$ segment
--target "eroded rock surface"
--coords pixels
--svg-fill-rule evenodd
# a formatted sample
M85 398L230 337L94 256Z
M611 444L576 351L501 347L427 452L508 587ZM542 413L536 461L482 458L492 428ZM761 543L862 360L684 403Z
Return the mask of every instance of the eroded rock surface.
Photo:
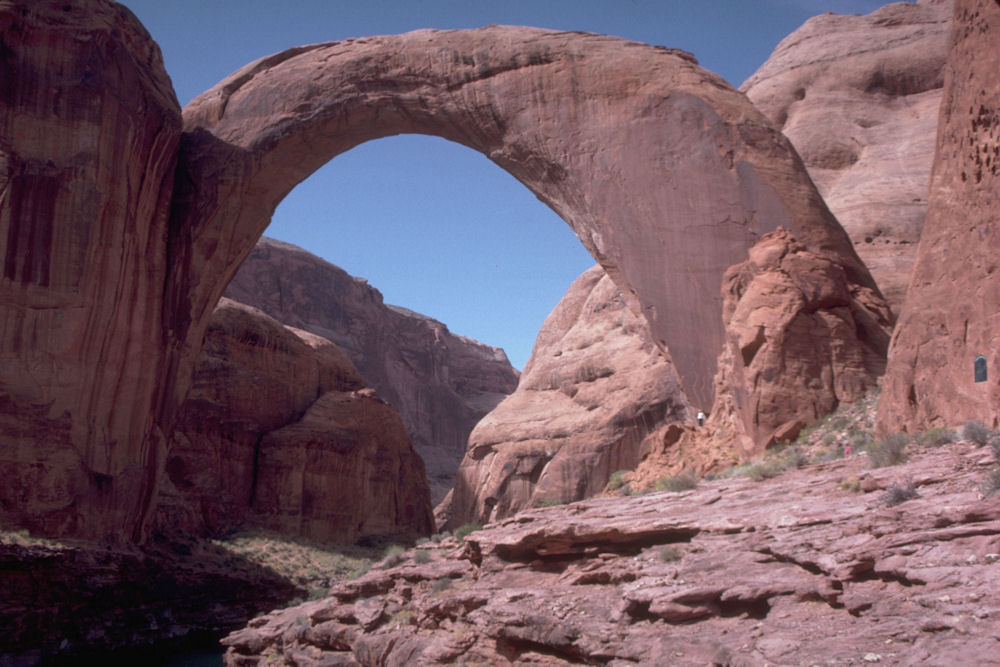
M3 93L0 97L0 286L0 505L0 522L49 534L79 534L114 541L142 538L166 446L155 416L166 376L162 300L167 270L167 219L181 129L180 109L156 45L128 9L110 1L64 2L34 0L0 5L0 31Z
M224 298L213 314L188 400L183 404L171 446L157 514L157 527L166 534L220 535L239 528L263 528L318 540L353 541L366 536L414 537L432 532L431 507L422 461L412 447L397 412L367 387L344 352L324 338L285 326L253 308Z
M771 57L740 89L794 144L829 207L850 235L855 246L895 312L902 307L925 215L952 14L952 0L924 0L892 3L866 16L827 13L810 19L778 45Z
M720 359L715 402L708 426L721 439L730 438L745 458L758 455L776 440L776 434L812 422L833 411L841 402L852 403L873 390L885 367L884 351L889 341L884 326L891 321L891 313L875 291L853 287L837 264L809 251L786 230L780 229L764 237L750 249L749 260L728 270L723 287L727 345ZM865 339L858 335L859 331L879 332L881 336Z
M962 423L969 418L995 426L1000 422L1000 350L997 344L1000 327L1000 274L997 270L997 249L1000 245L1000 28L1000 5L992 0L958 0L955 9L955 29L952 39L927 217L907 298L893 339L879 415L879 427L884 431L920 431L935 425ZM988 379L977 383L974 368L978 356L983 355Z
M455 472L465 452L468 436L475 424L517 386L518 372L512 368L502 350L451 333L443 323L404 309L383 304L382 294L362 280L351 276L339 268L295 246L265 238L258 243L226 290L226 296L255 307L288 325L311 332L332 341L347 354L368 385L399 411L413 445L425 463L433 504L439 502L454 484Z
M474 521L483 522L508 516L521 509L543 504L561 504L600 493L615 470L633 468L638 463L644 438L663 423L694 418L671 361L656 347L645 321L630 311L622 294L599 265L579 276L543 324L517 390L479 423L469 436L469 447L450 498L437 510L438 522L452 528Z
M375 569L356 580L336 585L328 598L270 613L225 639L228 665L276 665L285 660L323 664L629 664L812 664L818 657L833 664L999 664L1000 607L990 592L1000 586L1000 505L979 495L980 481L995 459L989 449L962 443L916 452L908 464L870 471L863 455L798 470L761 483L740 477L701 483L692 491L588 500L561 507L530 510L466 536L464 549L453 540L421 546L393 569ZM890 506L890 487L912 483L918 497Z

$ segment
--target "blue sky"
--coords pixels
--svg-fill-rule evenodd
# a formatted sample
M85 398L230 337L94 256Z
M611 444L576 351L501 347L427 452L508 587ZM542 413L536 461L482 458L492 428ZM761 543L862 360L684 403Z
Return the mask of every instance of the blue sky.
M336 158L296 188L279 207L266 234L298 245L367 280L384 294L385 300L439 319L454 332L504 348L515 367L523 368L541 323L572 281L594 263L565 223L508 174L471 149L433 137L408 135L372 141ZM874 0L492 0L124 0L162 47L166 66L182 105L249 61L296 45L427 28L453 29L508 24L605 33L693 52L702 65L738 86L762 64L779 41L813 15L825 12L867 13L886 3Z

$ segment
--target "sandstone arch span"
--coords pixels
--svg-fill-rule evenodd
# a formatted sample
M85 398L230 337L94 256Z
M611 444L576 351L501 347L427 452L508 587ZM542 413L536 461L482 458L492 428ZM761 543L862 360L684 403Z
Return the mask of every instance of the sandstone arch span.
M716 356L723 340L720 285L725 268L743 261L753 240L782 224L846 272L852 291L877 290L843 232L828 212L787 141L739 94L684 54L609 37L508 27L449 32L428 31L295 48L249 65L197 99L181 115L156 45L134 16L112 0L12 0L0 4L0 64L10 85L0 93L0 356L0 474L0 518L5 526L31 527L45 534L142 540L155 503L174 415L185 395L211 309L286 192L320 165L362 141L401 132L431 133L477 149L511 173L562 216L650 323L655 336L669 347L690 396L707 404ZM757 390L738 385L744 397Z
M828 212L787 141L739 94L684 53L605 36L494 26L472 31L425 31L295 48L248 65L196 99L185 109L181 172L187 175L175 213L183 247L170 286L168 320L191 324L195 340L200 334L196 325L268 223L272 210L290 189L331 158L367 140L400 133L433 134L476 149L516 177L563 218L650 323L655 336L670 349L688 394L697 404L710 405L715 364L723 340L720 283L725 268L744 260L750 244L779 225L792 229L807 245L836 257L857 284L874 287L843 231Z

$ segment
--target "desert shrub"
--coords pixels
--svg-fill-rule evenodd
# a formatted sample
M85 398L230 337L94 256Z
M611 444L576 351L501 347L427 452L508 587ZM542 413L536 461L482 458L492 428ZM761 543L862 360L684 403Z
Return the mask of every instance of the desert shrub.
M414 552L413 559L414 563L419 564L424 564L428 563L432 559L432 555L430 551L426 549L419 549Z
M969 420L963 425L962 432L963 439L967 440L979 445L985 445L990 439L992 432L986 426L979 422L974 420Z
M928 430L918 436L917 440L921 445L935 447L954 442L958 435L951 429L940 427Z
M434 595L449 589L452 587L452 580L446 577L437 580L432 586L430 590L431 594Z
M853 493L857 493L861 491L861 483L859 479L855 477L850 477L852 478L845 479L840 482L839 487L843 490L848 491Z
M364 563L358 567L353 570L347 575L348 579L353 580L358 578L362 576L368 572L371 566L371 563Z
M631 496L633 493L633 491L630 484L626 484L619 489L619 495L624 496Z
M988 498L995 494L998 491L1000 491L1000 466L995 466L985 477L982 482L980 487L980 491L984 498Z
M328 596L330 589L327 587L310 587L308 590L308 600L311 601L322 599Z
M630 471L626 470L618 470L611 474L606 489L612 491L617 490L625 485L625 481L624 476Z
M745 471L745 475L755 481L761 481L775 476L784 470L780 461L770 460L766 460L749 465Z
M683 556L683 552L677 547L665 547L658 552L658 558L665 563L674 562L681 560Z
M911 438L905 434L894 434L871 444L866 448L871 466L874 467L884 467L899 464L906 461L905 449Z
M663 477L658 479L656 483L656 491L680 492L690 490L696 488L698 481L697 477L687 473L672 477Z
M888 506L895 506L912 499L920 497L911 481L905 485L893 484L887 489L881 500Z
M471 533L482 529L482 525L474 522L470 522L461 526L455 530L454 535L459 542L464 542L466 536Z
M545 508L558 506L564 504L559 499L548 498L550 499L540 499L535 501L533 505L537 508Z
M434 544L440 543L444 539L450 536L452 534L448 531L444 531L442 532L433 534L430 539Z
M405 559L405 548L400 545L390 545L386 550L380 563L385 568L393 567L402 563Z

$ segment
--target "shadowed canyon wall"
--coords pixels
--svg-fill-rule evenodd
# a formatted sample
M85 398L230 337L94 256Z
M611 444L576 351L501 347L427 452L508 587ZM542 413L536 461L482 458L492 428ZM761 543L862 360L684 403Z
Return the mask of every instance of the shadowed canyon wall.
M107 0L79 0L73 4L21 1L0 4L5 90L0 225L5 270L0 292L3 451L0 462L7 484L0 495L3 522L54 534L143 539L166 460L165 438L186 395L211 311L287 192L327 160L369 139L405 132L431 133L476 148L516 177L565 219L619 288L627 305L648 322L655 343L668 348L685 391L697 404L707 405L724 334L720 285L727 269L746 260L748 247L781 225L806 248L842 270L853 308L877 312L882 299L846 235L826 208L789 143L744 97L682 53L601 36L507 27L451 32L426 31L295 48L250 64L192 102L184 112L179 147L176 103L155 46L130 12ZM877 343L884 323L858 318L857 344Z
M882 431L918 432L934 426L956 425L973 418L994 427L1000 425L1000 280L997 251L1000 246L1000 69L1000 4L995 0L957 0L935 157L928 211L906 300L892 342L877 424ZM975 382L974 365L978 355L986 357L987 381Z

